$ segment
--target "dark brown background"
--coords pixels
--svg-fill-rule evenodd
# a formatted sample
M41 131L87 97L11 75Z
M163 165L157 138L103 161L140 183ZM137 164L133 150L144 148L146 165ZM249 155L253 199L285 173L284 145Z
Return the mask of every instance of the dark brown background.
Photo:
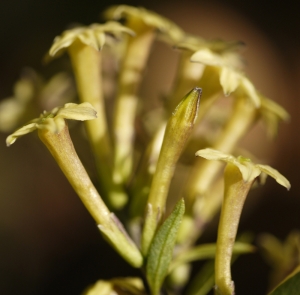
M102 240L94 224L53 161L44 148L32 134L8 149L4 145L5 135L1 134L0 157L0 294L44 295L79 294L89 284L100 278L139 274L127 266ZM258 139L248 141L255 153L258 146L265 146L260 155L280 171L292 182L292 190L288 193L270 180L260 192L262 199L247 202L240 230L250 230L257 234L268 231L283 239L294 227L300 229L299 162L299 118L300 38L299 34L300 24L297 1L248 1L229 0L224 1L163 1L159 3L147 1L127 1L126 4L145 6L167 16L187 30L205 37L221 37L225 39L240 39L246 41L247 45L246 57L249 62L247 72L264 93L284 105L292 115L292 122L280 129L280 137L273 143L265 142L260 133ZM99 21L99 12L113 2L105 1L1 0L0 5L0 98L11 95L13 83L19 76L20 70L25 66L32 67L48 76L57 68L55 64L45 68L41 63L41 58L50 46L52 41L69 23L76 22L87 24ZM268 268L259 255L243 256L234 266L233 273L238 294L266 294ZM163 77L155 78L168 84L167 70L175 67L173 60L167 60L168 54L163 46L162 51L166 60L153 59L153 72L159 72ZM215 230L204 236L202 241L213 241L215 237ZM84 157L84 146L77 145L78 153ZM148 79L148 83L159 83L155 80ZM266 79L267 74L272 78Z

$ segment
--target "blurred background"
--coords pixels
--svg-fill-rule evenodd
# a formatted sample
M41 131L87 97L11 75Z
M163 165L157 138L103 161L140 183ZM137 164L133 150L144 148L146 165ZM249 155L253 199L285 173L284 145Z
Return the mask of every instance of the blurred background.
M270 142L259 127L241 144L263 161L276 168L291 181L292 189L288 193L271 179L260 190L259 197L248 198L239 231L250 231L257 235L268 231L283 240L292 229L300 229L299 162L300 141L299 130L300 33L299 1L287 0L283 3L266 0L258 2L248 0L206 1L128 1L124 3L108 1L34 0L0 0L0 99L12 95L13 85L24 67L31 67L49 78L60 66L55 62L46 67L40 61L51 45L54 37L62 32L72 22L87 24L99 21L100 12L111 4L123 4L144 6L171 19L188 32L207 38L220 38L226 40L241 40L247 43L243 53L247 61L246 72L260 91L286 108L292 117L290 123L281 125L278 138ZM85 287L100 278L107 279L118 276L139 275L137 271L129 267L103 241L94 223L65 179L50 155L34 135L26 136L8 149L5 145L6 134L0 134L0 221L0 295L21 295L80 294ZM177 55L165 46L157 43L150 58L143 89L150 85L152 90L142 90L143 96L149 98L162 94L168 90L172 82L173 73L176 68ZM241 257L232 268L238 294L266 294L269 268L258 253ZM214 223L201 241L212 242L216 237L216 228ZM89 158L85 153L86 143L74 143L80 156L88 162Z

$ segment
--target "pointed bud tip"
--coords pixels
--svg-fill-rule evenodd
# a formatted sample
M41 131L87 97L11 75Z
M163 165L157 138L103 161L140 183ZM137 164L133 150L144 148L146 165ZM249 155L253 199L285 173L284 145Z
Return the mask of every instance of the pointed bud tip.
M191 90L191 92L186 96L190 98L191 108L190 112L191 118L192 123L194 124L197 118L200 101L200 100L202 93L202 88L198 87L196 87Z

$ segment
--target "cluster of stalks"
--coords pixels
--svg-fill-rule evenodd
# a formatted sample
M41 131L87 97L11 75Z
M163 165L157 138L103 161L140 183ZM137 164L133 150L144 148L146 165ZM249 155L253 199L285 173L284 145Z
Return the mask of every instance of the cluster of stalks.
M244 240L235 241L242 208L249 191L258 178L263 181L268 174L289 190L290 184L278 171L266 165L255 164L248 158L234 156L238 143L258 121L263 120L270 135L276 134L279 121L288 120L289 116L282 107L262 95L243 72L244 65L239 53L242 42L227 42L219 40L207 40L188 34L169 20L145 9L122 5L112 7L104 12L107 23L73 28L56 37L46 57L48 62L66 52L69 56L75 78L79 104L69 103L44 113L7 137L7 145L11 145L18 137L37 129L39 137L48 149L95 221L102 235L131 266L141 269L147 283L146 287L140 278L121 278L98 282L87 290L85 294L109 294L123 290L130 294L146 294L159 295L163 287L173 294L178 294L188 284L192 260L209 259L202 273L187 291L189 295L205 294L214 288L215 294L230 295L235 293L231 272L232 256L253 251L253 247ZM173 86L154 120L159 122L158 127L150 131L144 126L148 141L144 141L143 153L137 145L137 118L146 113L139 93L152 45L157 39L167 43L171 51L178 55L178 65ZM67 119L84 121L87 134L98 172L98 183L93 183L77 155L69 134ZM106 70L103 66L106 58L111 59L118 66L117 81L112 81L114 98L113 107L107 108L104 74ZM221 214L216 244L194 245L197 240L221 207ZM21 99L19 94L15 93L15 97L10 99L23 110L29 107L33 94L29 92L29 98ZM221 117L211 111L217 109L221 100L226 106ZM184 172L183 182L173 183L174 174ZM26 89L24 82L19 84L22 94ZM21 111L15 115L16 120L26 112ZM67 85L65 79L55 86ZM190 157L192 151L198 157ZM0 118L5 113L0 109ZM114 110L108 115L107 109ZM210 267L214 258L215 266ZM122 224L117 216L122 216ZM225 171L222 161L226 163Z

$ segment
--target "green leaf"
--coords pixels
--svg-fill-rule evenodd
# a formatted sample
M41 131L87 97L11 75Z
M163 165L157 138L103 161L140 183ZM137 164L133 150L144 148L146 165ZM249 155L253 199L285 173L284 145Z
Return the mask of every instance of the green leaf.
M282 281L274 290L269 293L269 295L297 295L299 294L300 286L300 266L298 266L295 270Z
M192 262L198 260L202 260L212 258L216 257L215 256L216 248L216 244L202 244L186 251L178 255L172 262L170 266L169 271L171 271L178 266L182 264ZM233 249L233 253L236 254L242 254L252 252L255 250L255 247L251 245L246 243L236 242L234 245Z
M208 294L211 289L213 288L214 282L214 260L210 260L212 261L208 261L196 275L193 279L186 293L188 295L204 295Z
M195 276L188 287L186 294L189 295L205 295L209 293L213 287L215 282L214 277L215 273L214 270L214 266L215 260L211 260L207 262ZM233 264L240 255L241 254L249 252L253 252L255 248L249 244L253 239L252 234L245 232L239 236L235 245L239 245L234 247L232 260L231 263ZM200 248L203 245L200 245L192 250ZM269 294L272 295L274 294Z
M173 250L176 240L178 231L185 209L184 201L182 198L175 207L173 211L170 215L161 226L158 230L151 244L149 251L148 258L147 256L146 274L149 285L153 295L159 294L161 287L166 276L168 272L169 265L171 261L173 254Z

